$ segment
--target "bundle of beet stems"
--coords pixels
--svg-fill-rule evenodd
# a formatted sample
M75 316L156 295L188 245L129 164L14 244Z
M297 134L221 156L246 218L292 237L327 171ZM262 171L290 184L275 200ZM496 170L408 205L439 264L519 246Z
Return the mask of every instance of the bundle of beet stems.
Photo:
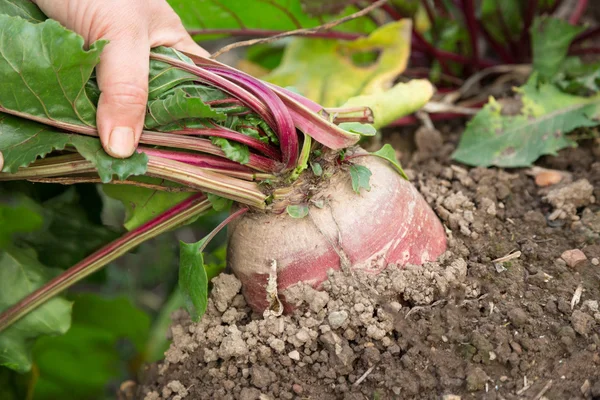
M190 196L170 209L130 231L47 283L0 315L0 331L41 304L145 241L188 222L211 208L215 201L229 199L235 203L228 218L194 249L199 257L207 242L225 225L229 223L228 265L241 280L247 300L254 309L281 312L287 305L280 291L301 281L317 287L326 278L328 269L354 268L376 273L390 264L420 263L434 259L445 250L445 232L434 214L415 189L403 176L394 154L389 148L377 153L368 153L356 146L363 135L373 135L373 114L369 107L326 109L292 91L269 84L214 60L176 52L169 49L155 49L151 54L151 78L156 80L170 74L169 86L150 102L137 156L143 167L137 172L103 171L97 153L101 152L98 140L95 128L11 106L1 101L2 123L10 128L24 118L52 128L52 135L68 135L61 149L58 145L47 155L40 151L33 163L15 169L14 152L4 154L5 172L0 173L0 180L28 180L34 182L70 184L92 182L133 185L161 191L194 192ZM93 78L88 80L85 89L92 100L95 96ZM86 140L93 140L97 151L91 155ZM139 179L136 174L158 179Z

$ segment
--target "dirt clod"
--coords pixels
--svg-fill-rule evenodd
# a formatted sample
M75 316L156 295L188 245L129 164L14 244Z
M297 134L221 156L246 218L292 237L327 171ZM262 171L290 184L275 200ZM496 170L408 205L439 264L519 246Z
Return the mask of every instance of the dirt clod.
M571 321L574 331L586 337L590 333L595 323L594 318L590 315L586 313L579 310L575 310L571 317Z

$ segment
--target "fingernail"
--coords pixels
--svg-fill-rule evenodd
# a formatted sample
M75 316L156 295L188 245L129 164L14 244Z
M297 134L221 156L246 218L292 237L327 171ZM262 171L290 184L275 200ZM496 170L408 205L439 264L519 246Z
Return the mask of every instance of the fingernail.
M128 127L115 127L112 131L110 136L108 148L109 148L109 152L112 156L120 158L127 158L133 154L134 150L134 133L132 129Z
M0 152L0 173L3 169L4 163L4 158L2 152Z

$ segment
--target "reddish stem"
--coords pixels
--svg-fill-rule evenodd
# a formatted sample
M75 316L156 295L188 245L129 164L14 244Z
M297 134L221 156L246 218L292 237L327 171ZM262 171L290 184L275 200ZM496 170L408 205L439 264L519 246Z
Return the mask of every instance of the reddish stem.
M168 133L180 135L187 135L210 136L219 137L238 142L258 151L269 157L279 161L281 161L281 153L273 147L257 139L223 127L216 125L212 128L186 128L176 131L168 132Z
M98 270L123 253L147 240L157 236L170 227L171 222L193 209L198 213L211 207L202 193L192 196L148 222L113 241L48 282L5 311L0 316L0 332L34 309L85 277ZM203 202L206 202L205 208L201 206Z
M503 61L503 62L508 64L512 64L516 63L516 61L512 54L506 49L505 49L503 45L494 39L490 32L481 24L479 26L482 33L485 38L490 45L498 54Z
M577 48L574 48L570 49L569 54L580 55L585 55L600 54L600 47L581 47Z
M151 155L164 158L182 162L191 165L212 169L232 170L252 173L253 170L245 166L231 160L215 156L193 153L160 149L156 149L143 146L139 146L138 151Z
M595 37L600 35L600 26L597 26L597 27L589 29L581 34L576 38L574 39L573 44L577 44L590 39L595 38Z
M575 8L569 19L569 23L572 25L577 25L579 21L586 9L588 4L588 0L578 0L578 1L575 6Z
M471 57L472 63L472 67L477 70L479 66L479 52L477 40L478 38L478 33L477 22L475 14L475 8L473 0L462 0L462 8L466 23L468 32L469 32L470 44L472 53Z

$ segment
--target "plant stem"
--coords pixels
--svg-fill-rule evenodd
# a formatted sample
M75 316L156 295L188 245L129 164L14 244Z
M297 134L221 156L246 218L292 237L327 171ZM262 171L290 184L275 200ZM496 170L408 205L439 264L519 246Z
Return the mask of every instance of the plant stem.
M285 33L288 31L277 30L255 29L200 29L196 30L189 30L188 33L193 36L200 35L223 35L240 36L261 37L265 38L280 35ZM337 31L317 31L315 32L310 32L302 34L302 36L340 40L353 40L365 36L356 33Z
M600 54L600 47L581 47L577 48L574 48L570 49L569 54L579 55L583 55Z
M109 183L112 185L126 185L139 187L147 189L165 192L177 193L187 192L194 193L198 191L196 189L183 186L165 186L158 184L152 184L144 182L132 180L114 180ZM86 183L103 183L99 177L89 176L76 176L72 177L60 177L38 178L26 179L31 182L42 183L46 183L68 185Z
M33 163L27 167L21 168L16 173L4 173L0 172L0 181L21 180L34 178L46 178L53 177L76 174L91 173L96 172L96 170L91 162L86 160L78 154L67 154L69 155L58 156L40 160Z
M257 139L223 127L216 125L211 128L186 128L181 130L169 132L170 134L185 135L211 136L224 138L230 140L243 144L260 152L267 156L276 160L281 160L281 155L279 151L273 147Z
M595 38L595 37L600 35L600 26L596 26L598 27L592 28L584 32L576 38L574 40L572 44L577 44L590 39Z
M569 19L569 23L572 25L577 25L579 21L586 9L588 4L588 0L578 0L576 4L575 8Z
M203 152L225 158L225 152L219 147L212 144L210 140L182 135L158 133L144 133L140 142L146 144ZM281 169L279 162L250 152L249 161L245 166L263 172L274 172Z
M496 51L504 63L508 64L512 64L516 63L516 60L510 52L506 49L505 49L503 45L494 39L491 33L480 23L479 27L483 35L492 48Z
M244 204L264 209L267 196L260 190L257 184L253 182L249 182L235 178L216 172L208 171L202 168L186 164L182 162L166 159L152 155L148 155L148 167L146 175L165 179L204 191L216 194Z
M86 258L33 292L5 311L0 316L0 332L8 327L30 312L69 287L103 267L142 243L161 234L166 231L176 227L193 217L211 208L211 204L203 194L197 194L187 199L145 224L127 233Z
M462 8L466 23L469 34L472 56L471 54L472 66L477 70L479 66L479 52L477 40L478 38L478 34L477 22L475 14L475 8L473 0L462 0Z
M247 207L239 209L231 214L225 219L206 236L205 236L203 245L198 249L199 253L203 252L206 247L215 236L227 225L231 222L250 210Z

